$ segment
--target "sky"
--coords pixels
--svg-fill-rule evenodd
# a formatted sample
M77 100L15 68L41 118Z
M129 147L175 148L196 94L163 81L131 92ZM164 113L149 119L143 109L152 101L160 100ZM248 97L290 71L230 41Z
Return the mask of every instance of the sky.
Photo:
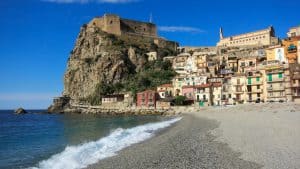
M21 107L28 109L46 109L51 103L52 97L61 95L63 88L63 76L66 69L66 62L73 47L81 25L87 23L94 17L109 13L117 14L124 18L144 21L148 21L152 13L153 22L157 25L159 35L168 39L179 42L181 46L213 46L219 41L219 28L223 27L224 35L228 36L266 28L272 25L275 29L277 37L286 38L286 33L290 27L300 25L299 0L224 0L202 0L108 0L0 0L0 109L14 109Z

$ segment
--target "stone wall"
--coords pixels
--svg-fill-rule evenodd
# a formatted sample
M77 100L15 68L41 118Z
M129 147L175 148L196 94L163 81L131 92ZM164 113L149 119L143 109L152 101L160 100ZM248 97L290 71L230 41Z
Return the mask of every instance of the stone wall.
M151 23L142 22L131 20L125 19L121 19L120 22L121 30L122 34L130 33L134 34L138 34L150 36L157 37L157 30L155 25Z

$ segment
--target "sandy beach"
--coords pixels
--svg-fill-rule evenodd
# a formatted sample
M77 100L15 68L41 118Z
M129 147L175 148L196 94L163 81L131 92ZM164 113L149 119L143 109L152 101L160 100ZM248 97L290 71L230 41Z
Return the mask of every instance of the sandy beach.
M182 119L174 125L156 134L156 136L144 142L137 144L118 152L118 155L100 161L96 164L89 166L88 168L98 169L103 168L198 168L236 168L251 169L256 168L277 169L289 169L300 168L300 106L292 103L277 103L269 104L262 104L240 105L232 107L212 108L201 109L197 111L185 112Z

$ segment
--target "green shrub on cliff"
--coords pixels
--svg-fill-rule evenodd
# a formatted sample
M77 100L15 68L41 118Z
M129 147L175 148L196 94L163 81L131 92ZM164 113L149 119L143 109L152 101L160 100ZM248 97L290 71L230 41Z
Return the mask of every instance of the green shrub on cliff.
M136 93L148 89L154 89L158 86L162 84L168 83L172 83L171 82L176 73L172 68L172 64L168 61L164 61L158 60L157 61L149 62L144 66L142 70L126 80L124 83L125 89L127 91L131 91L134 97L135 95L136 97Z

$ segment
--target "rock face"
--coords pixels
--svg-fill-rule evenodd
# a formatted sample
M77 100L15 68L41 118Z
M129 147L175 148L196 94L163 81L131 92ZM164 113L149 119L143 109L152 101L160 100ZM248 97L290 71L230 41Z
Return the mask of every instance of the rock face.
M15 114L27 114L28 112L22 108L19 108L15 110Z
M127 35L116 36L102 31L96 26L90 24L82 26L74 48L71 52L68 60L67 69L64 78L64 90L63 95L70 97L72 101L76 101L83 100L94 93L98 84L103 83L110 84L114 84L122 81L138 71L147 61L147 57L146 53L154 51L158 53L158 58L162 59L162 57L176 51L160 47L153 43L153 39L150 37L133 36Z

